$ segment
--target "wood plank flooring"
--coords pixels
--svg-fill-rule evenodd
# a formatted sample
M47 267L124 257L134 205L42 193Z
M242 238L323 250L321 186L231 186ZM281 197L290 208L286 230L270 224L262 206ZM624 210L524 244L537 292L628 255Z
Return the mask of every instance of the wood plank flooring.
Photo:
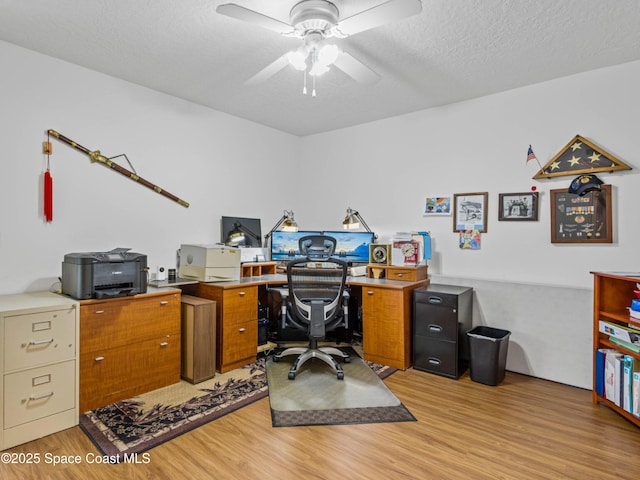
M0 465L0 478L21 480L42 479L217 479L348 479L353 480L394 479L561 479L638 480L640 473L640 429L604 406L592 405L589 391L508 372L505 381L495 388L472 382L467 373L458 381L410 369L395 373L384 381L417 418L416 422L338 426L272 428L269 403L266 398L138 456L136 463L102 464L98 452L78 426L5 451L10 453L39 454L40 464ZM47 462L47 455L80 456L80 464L54 466Z

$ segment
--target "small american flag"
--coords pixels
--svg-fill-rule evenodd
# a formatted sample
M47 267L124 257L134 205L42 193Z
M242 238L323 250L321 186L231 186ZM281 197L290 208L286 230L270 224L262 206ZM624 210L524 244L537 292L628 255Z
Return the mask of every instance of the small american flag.
M531 144L528 149L527 158L526 163L527 163L531 160L536 159L537 161L537 158L534 153L532 149Z

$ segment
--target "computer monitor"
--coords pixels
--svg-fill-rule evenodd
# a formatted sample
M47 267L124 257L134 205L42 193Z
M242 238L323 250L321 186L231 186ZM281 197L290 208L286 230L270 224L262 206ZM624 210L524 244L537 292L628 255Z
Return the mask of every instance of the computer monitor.
M257 218L249 218L239 217L221 216L221 242L230 246L247 247L258 248L262 247L261 226L261 221Z
M368 263L369 259L369 245L374 243L374 233L366 232L334 231L325 231L321 234L336 238L336 247L334 256L342 259L350 263Z
M277 230L273 232L271 239L271 260L276 261L286 261L301 256L299 245L299 239L308 235L320 235L321 231L304 231L290 232Z

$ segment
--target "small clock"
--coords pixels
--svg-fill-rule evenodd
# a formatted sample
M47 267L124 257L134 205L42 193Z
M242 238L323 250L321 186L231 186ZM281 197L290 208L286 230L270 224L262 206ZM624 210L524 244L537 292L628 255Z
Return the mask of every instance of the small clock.
M381 244L371 244L369 251L369 263L376 264L389 265L391 258L391 245Z
M416 249L414 245L410 243L404 243L406 244L402 245L401 250L405 258L410 258L414 256L416 251Z
M417 265L419 261L419 250L418 243L414 241L394 241L393 248L400 251L398 253L404 265Z

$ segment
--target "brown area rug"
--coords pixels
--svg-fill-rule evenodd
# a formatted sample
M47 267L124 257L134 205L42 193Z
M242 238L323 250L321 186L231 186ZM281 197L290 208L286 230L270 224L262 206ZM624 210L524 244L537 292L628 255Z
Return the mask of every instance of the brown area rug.
M260 358L256 362L223 374L217 373L215 377L199 384L193 385L185 381L84 413L80 415L79 425L100 451L118 461L123 459L124 454L130 455L143 452L265 397L268 395L264 358Z
M124 457L143 452L252 403L268 395L268 385L264 358L259 358L256 362L223 374L217 373L215 377L199 384L193 385L185 381L81 414L79 425L101 453L112 458L114 462L122 461ZM343 423L359 423L385 421L402 421L407 419L390 420L393 408L386 412L378 408L368 409L351 409L347 412L336 410L324 410L317 413L317 417L306 424L321 425ZM390 375L395 369L367 362L382 378ZM294 425L296 421L295 413L277 422L282 425ZM305 412L305 419L316 413Z

